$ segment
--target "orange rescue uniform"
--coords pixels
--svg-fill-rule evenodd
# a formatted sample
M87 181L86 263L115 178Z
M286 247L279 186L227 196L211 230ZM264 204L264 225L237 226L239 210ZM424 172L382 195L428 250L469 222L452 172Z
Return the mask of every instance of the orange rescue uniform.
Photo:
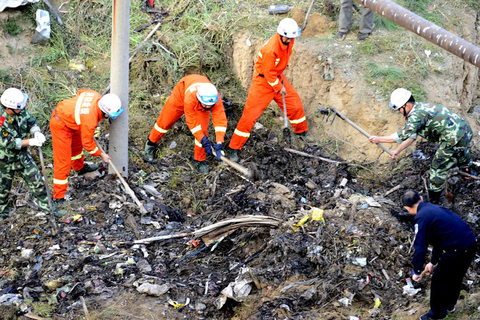
M242 116L237 125L229 145L231 149L241 149L248 139L254 125L273 99L283 111L283 107L282 94L278 92L285 86L286 92L285 101L287 112L287 116L294 129L294 133L301 133L309 130L308 128L301 99L296 91L283 74L288 64L289 58L293 48L294 40L293 38L288 46L282 43L280 34L275 34L260 50L258 59L255 65L255 70Z
M204 136L208 136L208 129L210 114L211 113L216 135L216 142L223 142L227 126L227 121L221 96L213 107L207 110L202 107L196 96L198 86L203 83L211 83L205 76L197 75L188 75L181 79L174 88L170 96L164 106L150 134L149 139L152 143L157 143L164 134L169 131L178 119L184 114L186 122L195 139L194 156L195 160L203 162L206 158L206 153L202 146L201 141Z
M64 198L68 185L68 178L71 167L75 171L80 171L84 165L83 147L93 156L100 156L101 152L97 146L93 138L95 129L103 118L102 112L98 106L98 101L102 97L99 93L92 90L80 90L75 97L59 102L53 112L50 122L54 160L53 198L56 199Z

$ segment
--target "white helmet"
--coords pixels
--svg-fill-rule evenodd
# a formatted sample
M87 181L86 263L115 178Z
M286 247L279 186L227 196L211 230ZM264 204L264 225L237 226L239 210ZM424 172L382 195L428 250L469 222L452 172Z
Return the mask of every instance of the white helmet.
M25 109L27 100L28 100L28 95L25 93L16 88L10 88L6 90L5 90L2 95L0 99L3 106L4 106L11 109L21 109L19 110Z
M201 103L205 105L210 106L214 105L218 100L218 92L216 88L213 84L209 83L203 83L197 87L197 95L196 93L197 98Z
M299 37L301 33L301 29L299 28L297 23L294 19L290 18L284 18L279 24L277 28L277 33L288 38L295 38Z
M398 88L392 92L390 101L389 106L395 110L399 110L401 107L405 105L412 95L412 94L409 90L402 88Z
M108 114L111 119L115 119L124 111L122 107L121 106L121 102L120 98L116 95L112 93L104 95L98 102L98 106L104 113Z

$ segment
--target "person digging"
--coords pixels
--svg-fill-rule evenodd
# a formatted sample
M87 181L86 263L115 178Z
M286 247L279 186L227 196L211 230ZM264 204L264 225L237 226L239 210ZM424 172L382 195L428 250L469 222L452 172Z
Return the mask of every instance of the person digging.
M114 94L107 94L103 96L97 92L92 90L85 89L79 91L75 97L62 101L58 103L52 114L50 121L50 127L52 135L52 140L54 160L53 193L54 204L65 204L65 195L68 185L68 178L71 167L79 175L94 171L98 169L98 165L84 163L83 149L85 148L90 155L97 157L101 157L104 162L108 162L111 157L100 150L94 140L94 134L99 122L105 118L114 120L124 111L121 105L120 98Z
M430 292L430 308L429 312L420 316L420 320L439 319L445 318L447 314L455 311L455 306L460 293L463 279L471 263L475 257L477 244L475 236L471 228L458 215L446 208L428 203L423 202L423 198L415 191L407 190L401 199L404 207L414 218L415 229L413 265L412 280L417 281L422 281L422 274L428 275L433 273ZM433 246L430 262L426 264L423 271L422 270L429 244Z
M308 134L308 127L301 99L293 87L283 74L288 64L290 56L292 52L295 39L300 36L301 30L295 20L290 18L285 18L279 24L277 28L277 34L271 37L268 41L261 49L259 53L248 95L242 116L237 125L229 145L230 149L229 156L232 161L238 162L239 158L238 153L247 141L256 122L272 100L274 100L280 108L284 109L282 95L283 94L285 98L286 112L295 133L299 138L308 142L313 142L313 140Z
M197 169L202 173L208 173L209 169L206 160L206 154L213 155L212 147L216 152L216 160L221 161L220 157L225 155L223 148L224 137L227 129L227 120L222 101L216 88L207 77L200 75L193 74L184 77L177 83L162 109L151 131L145 146L144 155L144 159L149 162L153 160L157 143L173 126L180 118L184 113L186 122L194 138L194 157ZM215 129L216 141L214 146L208 138L208 130L210 114L212 115L212 121Z
M430 181L429 196L430 202L437 204L439 203L448 171L456 165L464 172L476 175L470 168L473 164L468 146L472 138L473 133L469 124L462 118L450 110L440 105L420 102L416 102L411 92L403 88L398 88L392 92L389 106L394 110L399 112L405 117L406 123L403 129L389 136L371 136L368 140L372 143L392 143L396 142L400 144L392 153L391 158L396 159L399 154L416 140L417 136L421 136L431 142L439 142L439 147L431 163L430 168Z
M50 216L46 186L42 180L42 176L34 160L28 147L41 147L46 140L40 129L35 118L26 109L28 95L17 88L9 88L3 92L0 98L1 103L3 107L0 117L1 140L0 141L0 172L1 176L0 191L0 222L7 218L11 207L11 201L9 198L10 191L15 174L19 174L24 179L36 201L39 207L46 215ZM61 215L60 211L54 210L55 215ZM27 138L30 134L31 138Z

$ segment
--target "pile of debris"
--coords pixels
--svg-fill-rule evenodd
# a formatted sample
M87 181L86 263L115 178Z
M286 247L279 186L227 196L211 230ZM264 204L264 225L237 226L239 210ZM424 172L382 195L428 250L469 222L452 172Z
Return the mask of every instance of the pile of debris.
M244 319L306 319L310 318L339 319L365 317L389 319L393 316L404 318L409 314L417 315L429 307L425 300L428 281L410 287L405 280L410 277L413 233L410 217L401 207L398 197L408 188L425 191L423 175L428 169L428 158L435 150L428 144L422 146L424 159L418 157L409 170L399 173L380 185L373 180L361 180L353 174L359 166L336 159L325 160L329 155L319 146L308 146L303 151L310 157L304 157L280 145L273 136L252 138L256 142L242 153L243 165L254 158L263 180L251 181L225 165L211 161L211 174L203 176L188 166L180 154L169 153L155 164L131 161L129 184L148 213L140 215L138 207L118 179L102 171L96 179L81 176L71 178L68 202L68 215L58 221L60 232L56 237L50 237L48 220L32 206L21 186L16 189L17 203L16 213L1 224L2 249L0 259L0 313L12 320L18 312L45 318L57 314L74 320L95 313L99 318L140 319L120 312L102 315L101 311L125 294L134 294L137 308L143 303L149 305L145 312L161 312L155 318L226 319L235 315ZM456 195L450 206L469 223L477 234L480 226L474 211L479 198L477 180L467 180L452 176L449 181L450 192ZM475 265L467 275L468 284L478 283L478 269ZM464 288L474 292L474 286Z

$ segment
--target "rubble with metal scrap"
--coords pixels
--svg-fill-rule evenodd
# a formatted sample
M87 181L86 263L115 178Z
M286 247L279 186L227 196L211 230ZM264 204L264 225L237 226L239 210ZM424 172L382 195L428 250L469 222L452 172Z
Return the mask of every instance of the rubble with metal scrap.
M276 136L259 130L241 154L242 163L255 162L262 175L262 180L249 181L230 168L210 159L210 175L200 175L188 163L190 154L169 152L155 164L148 164L135 157L131 158L129 184L148 212L143 216L118 179L101 171L96 177L70 177L68 216L57 220L61 232L51 238L46 217L39 215L21 184L11 194L16 197L16 213L1 224L0 289L0 313L9 320L20 314L57 319L85 319L86 314L101 319L350 319L368 318L385 319L417 317L428 305L426 298L427 281L410 288L405 279L410 278L413 232L408 213L402 210L399 199L404 190L412 188L425 194L424 180L435 145L425 144L415 153L412 167L381 183L374 179L355 176L359 169L374 170L361 164L351 164L330 155L320 146L305 146L301 151L313 156L339 161L332 163L287 152ZM449 181L454 198L447 205L464 218L478 235L480 225L476 212L479 200L477 179L466 180L452 175ZM478 290L478 259L467 275L464 289L473 294ZM99 312L108 305L117 306L114 316ZM121 304L130 304L123 312L118 311Z

